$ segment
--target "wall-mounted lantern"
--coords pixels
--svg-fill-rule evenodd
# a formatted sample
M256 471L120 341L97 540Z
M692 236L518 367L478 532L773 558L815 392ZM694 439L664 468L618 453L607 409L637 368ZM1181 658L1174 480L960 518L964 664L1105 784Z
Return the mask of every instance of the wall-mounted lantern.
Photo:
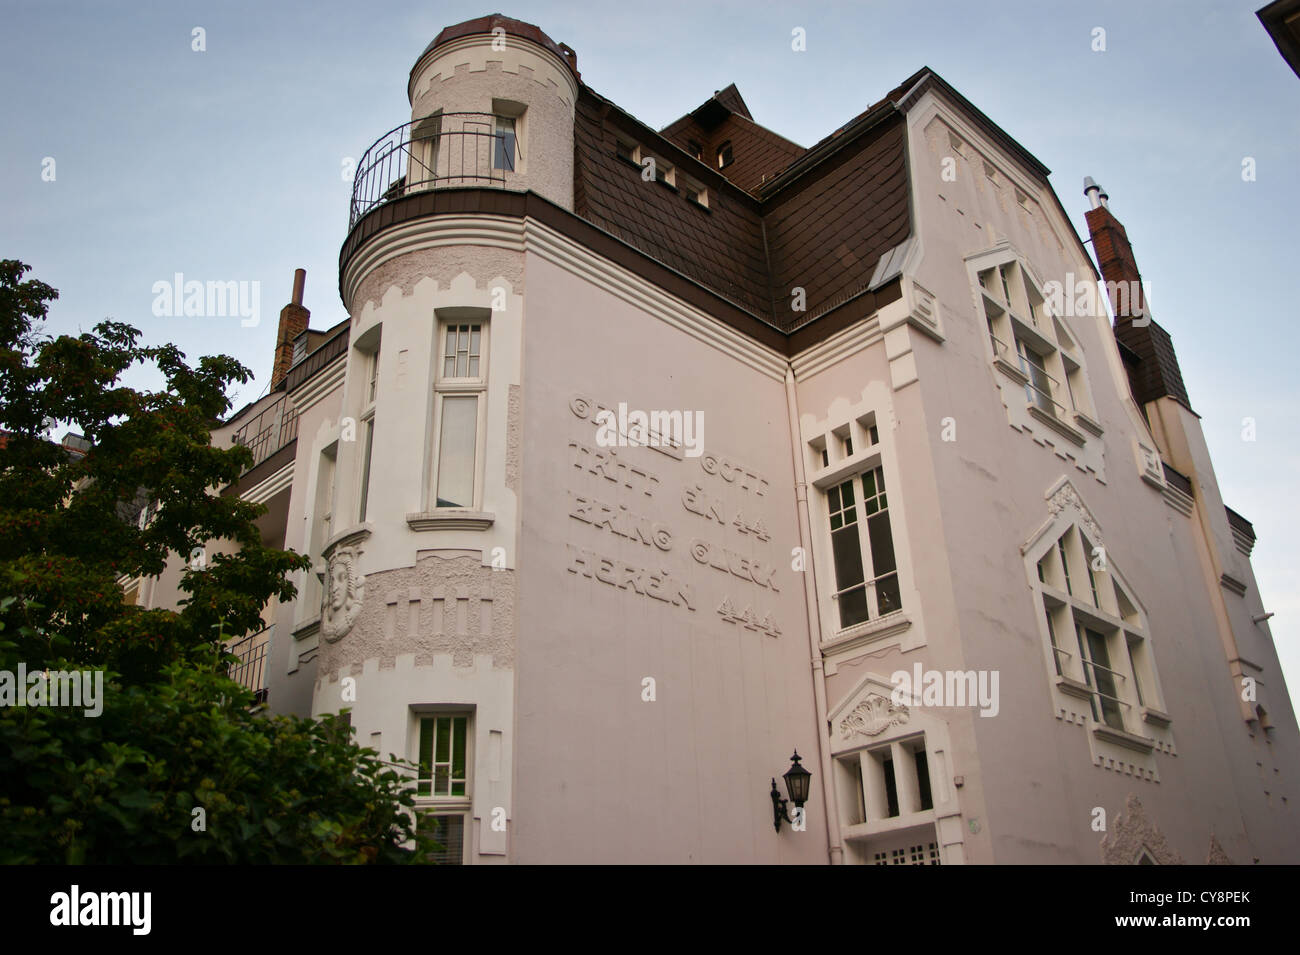
M811 773L802 766L796 749L792 757L792 765L783 776L789 799L800 810L809 797ZM770 794L773 804L775 830L779 833L782 820L793 825L794 821L788 813L788 801L782 797L772 777L772 786Z

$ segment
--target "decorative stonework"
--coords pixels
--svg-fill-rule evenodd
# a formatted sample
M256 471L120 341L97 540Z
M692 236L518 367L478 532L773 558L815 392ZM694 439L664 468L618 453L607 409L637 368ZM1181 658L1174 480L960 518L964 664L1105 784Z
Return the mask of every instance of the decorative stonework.
M365 581L358 571L356 566L361 551L350 547L338 547L331 553L327 563L325 593L320 623L320 632L326 641L332 643L337 641L351 630L361 611L364 598Z
M369 660L377 660L381 670L394 667L399 656L413 655L415 667L432 666L436 656L450 655L453 668L463 669L475 666L477 657L489 656L494 668L513 668L516 588L515 571L484 566L479 551L421 552L415 566L369 574L365 582L370 598L347 640L322 647L318 677L324 681L348 666L356 672Z
M509 387L507 426L507 444L506 451L505 484L508 489L518 492L521 455L521 386L512 383Z
M909 719L909 711L907 706L895 703L889 698L876 694L871 694L861 702L842 719L839 726L841 737L846 740L857 734L872 737L879 735L891 726L906 724Z
M1210 840L1210 845L1208 855L1206 861L1206 865L1232 865L1233 863L1214 835L1212 834Z
M1184 860L1171 846L1156 826L1148 820L1139 799L1130 793L1126 799L1123 813L1116 816L1110 829L1100 842L1100 850L1103 863L1111 865L1135 865L1144 851L1159 865L1183 865Z
M1101 531L1095 520L1071 483L1067 480L1048 498L1048 507L1053 520L1066 508L1072 508L1078 512L1079 524L1087 531L1089 540L1095 546L1104 546Z

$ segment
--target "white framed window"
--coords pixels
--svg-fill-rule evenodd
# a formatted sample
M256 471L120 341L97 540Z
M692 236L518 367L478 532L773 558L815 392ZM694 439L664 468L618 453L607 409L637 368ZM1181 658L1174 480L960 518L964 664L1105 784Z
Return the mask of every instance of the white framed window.
M1146 735L1147 724L1167 725L1151 652L1147 619L1129 590L1120 579L1103 547L1095 545L1088 529L1072 523L1034 549L1039 593L1055 677L1072 695L1086 700L1093 724L1136 735Z
M322 559L322 551L332 532L334 514L338 443L334 442L322 450L319 457L314 492L313 516L308 545L310 557L314 564ZM303 595L303 606L305 610L320 611L323 598L323 585L312 567L307 571L307 582Z
M357 486L357 520L365 523L368 512L376 420L376 403L380 388L379 381L381 341L376 333L372 341L356 346L360 359L360 392L357 439L359 443Z
M429 116L414 125L411 135L411 150L407 178L407 189L411 190L431 187L439 177L438 165L442 132L443 113L442 109L437 109Z
M415 712L416 731L415 735L417 772L415 781L417 828L430 832L442 847L431 854L429 861L444 864L464 864L466 836L472 796L472 715L468 710Z
M449 319L439 323L433 401L434 436L431 454L432 485L429 493L435 507L475 510L479 507L486 407L488 340L488 323L485 312L483 317Z
M1015 257L981 267L976 272L980 304L987 327L994 365L1023 386L1027 408L1081 445L1086 441L1085 431L1100 436L1102 428L1096 423L1081 350L1061 317L1050 313L1045 296L1026 266Z
M903 609L888 497L883 467L876 464L828 487L825 494L835 589L831 595L839 628L844 629Z
M493 98L492 103L493 122L492 159L492 170L502 172L523 172L522 163L524 158L522 146L525 130L526 105L515 101Z

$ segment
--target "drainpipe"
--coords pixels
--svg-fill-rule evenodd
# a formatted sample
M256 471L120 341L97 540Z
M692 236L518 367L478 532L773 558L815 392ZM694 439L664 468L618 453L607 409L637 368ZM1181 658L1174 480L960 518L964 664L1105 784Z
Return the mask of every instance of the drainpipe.
M810 526L804 458L800 451L802 444L799 428L794 376L792 367L788 365L785 376L786 397L795 479L799 544L805 559L805 568L803 572L805 605L816 716L816 733L819 763L821 768L824 809L826 815L829 859L832 865L844 864L838 810L835 801L831 758L826 734L827 710L822 653L820 649L820 627L816 609L816 588L810 541Z

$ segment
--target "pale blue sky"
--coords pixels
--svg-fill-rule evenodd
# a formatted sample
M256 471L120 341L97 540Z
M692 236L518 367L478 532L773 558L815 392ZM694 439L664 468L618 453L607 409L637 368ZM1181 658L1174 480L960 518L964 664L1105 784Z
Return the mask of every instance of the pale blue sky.
M1101 181L1132 239L1156 318L1172 333L1193 405L1201 416L1226 502L1254 522L1259 535L1254 564L1293 692L1300 686L1300 523L1290 482L1297 471L1296 225L1300 220L1300 85L1253 14L1265 2L1032 2L710 3L596 4L517 1L499 12L532 22L577 51L584 81L653 127L665 125L732 81L738 85L757 121L806 146L855 115L921 66L928 64L1053 170L1052 183L1084 238L1082 177ZM341 169L379 136L410 117L404 86L414 60L441 27L493 11L477 3L232 3L5 2L1 36L0 255L32 263L35 276L62 291L47 328L54 333L87 329L106 316L133 323L149 342L174 341L192 358L219 351L234 355L258 375L236 404L257 396L269 377L278 308L288 299L294 267L308 269L306 303L318 328L346 317L337 293L337 257L347 224L349 188ZM155 318L152 285L178 272L195 279L261 282L261 323L249 329L233 318ZM807 30L807 52L790 51L794 27ZM1242 182L1242 158L1256 159L1257 181ZM192 28L206 30L206 52L191 51ZM1092 29L1106 29L1106 52L1092 52ZM56 181L41 181L43 158L56 159ZM1243 417L1257 422L1257 440L1241 440Z

